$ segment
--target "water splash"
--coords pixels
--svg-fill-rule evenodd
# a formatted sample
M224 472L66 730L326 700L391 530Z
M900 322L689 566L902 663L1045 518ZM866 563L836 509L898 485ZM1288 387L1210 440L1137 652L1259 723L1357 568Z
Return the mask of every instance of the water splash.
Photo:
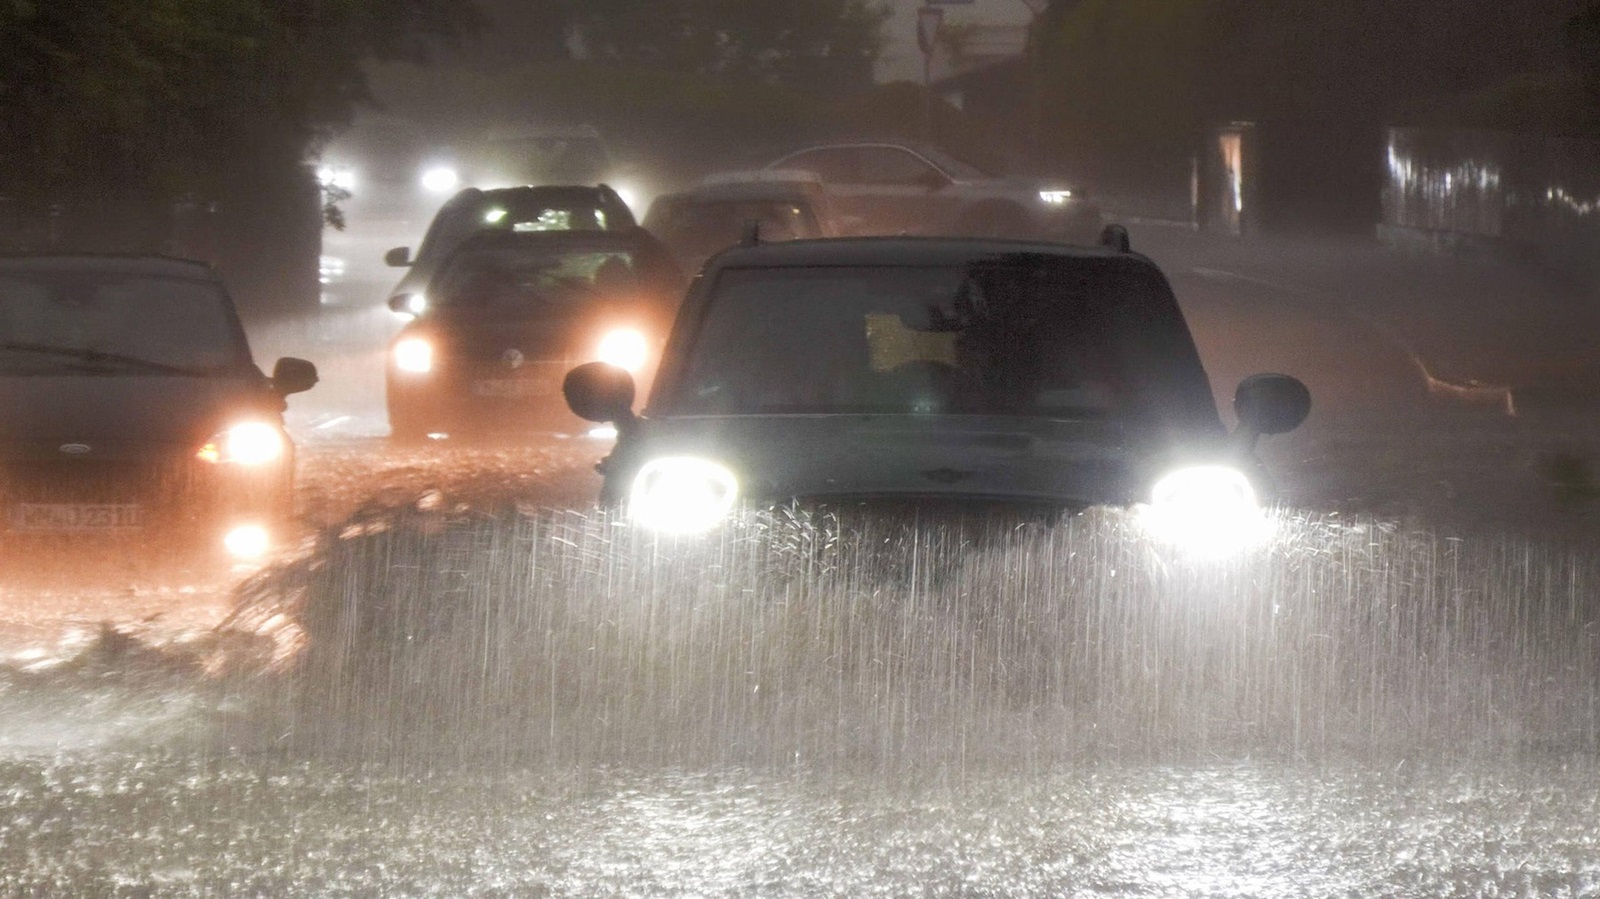
M1106 509L1048 524L980 518L938 523L758 513L703 539L653 538L604 515L486 511L440 504L368 513L326 533L314 554L254 581L231 625L271 634L295 688L286 726L302 746L370 761L430 765L451 762L779 766L899 773L1004 764L1042 767L1094 759L1463 757L1595 751L1599 673L1594 562L1510 538L1461 541L1390 523L1279 513L1273 543L1226 560L1188 559L1146 539L1131 516Z

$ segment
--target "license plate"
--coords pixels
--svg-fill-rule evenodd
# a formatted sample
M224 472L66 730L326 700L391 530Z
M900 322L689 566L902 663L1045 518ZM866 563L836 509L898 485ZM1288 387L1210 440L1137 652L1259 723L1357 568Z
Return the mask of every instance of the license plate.
M58 504L22 503L11 506L9 518L11 528L15 531L40 532L73 532L130 530L140 528L143 523L142 508L136 504Z
M553 384L542 380L526 379L503 379L499 380L479 380L472 383L472 391L475 395L487 397L522 397L547 395L553 391Z

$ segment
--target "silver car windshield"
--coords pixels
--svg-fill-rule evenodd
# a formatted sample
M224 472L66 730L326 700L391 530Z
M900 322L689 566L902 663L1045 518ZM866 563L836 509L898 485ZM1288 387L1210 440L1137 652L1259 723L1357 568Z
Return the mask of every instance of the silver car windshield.
M1215 421L1214 402L1185 325L1165 283L1157 275L1104 260L1053 261L1048 258L1014 255L960 267L826 267L726 270L719 277L685 365L657 407L669 414L970 414L1076 418L1145 415Z
M226 295L216 285L201 281L119 274L6 273L0 276L0 372L11 374L49 374L63 371L124 374L203 373L249 368L249 353Z

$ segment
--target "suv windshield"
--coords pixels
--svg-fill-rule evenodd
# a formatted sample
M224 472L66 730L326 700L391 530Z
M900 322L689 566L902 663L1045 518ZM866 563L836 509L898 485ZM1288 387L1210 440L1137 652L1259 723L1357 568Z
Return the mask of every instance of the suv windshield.
M246 368L250 365L248 351L226 295L217 285L203 281L109 273L102 275L12 272L0 274L0 374L43 374L63 371L124 374L205 373Z
M1013 254L960 266L731 269L720 274L685 366L661 405L668 414L782 414L786 413L991 414L1070 418L1128 416L1215 421L1215 408L1204 373L1169 288L1157 273L1111 260L1067 260Z

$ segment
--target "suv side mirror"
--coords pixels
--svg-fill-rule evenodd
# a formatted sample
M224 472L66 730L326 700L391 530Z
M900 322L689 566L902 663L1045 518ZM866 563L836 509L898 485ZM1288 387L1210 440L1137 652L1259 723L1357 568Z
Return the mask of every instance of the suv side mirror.
M625 369L602 362L590 362L578 366L567 373L563 382L562 391L570 409L581 418L593 422L622 424L632 420L636 388L631 374Z
M391 267L407 267L411 265L412 261L409 247L403 246L393 248L387 251L384 255L384 262Z
M307 360L291 357L284 357L277 360L272 373L272 382L275 390L284 396L309 390L318 382L319 378L316 366Z
M1305 420L1310 410L1311 396L1305 385L1297 379L1284 374L1257 374L1244 379L1235 391L1234 408L1242 428L1252 445L1257 436L1286 433L1295 429Z

